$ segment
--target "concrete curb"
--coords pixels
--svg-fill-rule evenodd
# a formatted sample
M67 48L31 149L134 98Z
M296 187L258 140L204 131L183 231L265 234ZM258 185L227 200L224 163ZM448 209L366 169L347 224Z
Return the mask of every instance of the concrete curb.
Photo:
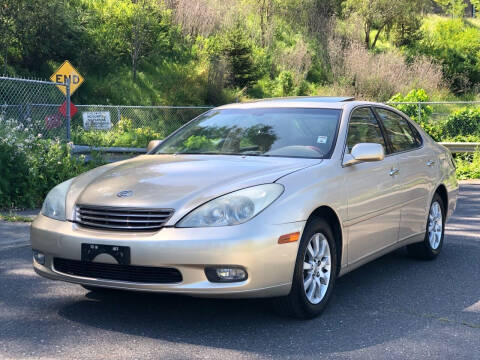
M459 184L464 185L480 185L480 179L471 179L467 180L458 180Z
M27 210L4 210L0 211L0 214L3 215L14 215L31 218L32 222L39 213L40 213L40 209L29 209Z

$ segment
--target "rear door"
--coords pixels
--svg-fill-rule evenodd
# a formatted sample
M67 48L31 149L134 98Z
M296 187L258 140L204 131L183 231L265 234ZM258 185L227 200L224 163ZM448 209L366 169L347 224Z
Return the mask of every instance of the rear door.
M346 186L348 198L348 212L346 226L348 230L348 260L350 266L362 261L377 252L397 242L400 213L398 202L397 181L396 176L397 158L386 156L384 160L380 161L359 163L348 167L344 167L346 178ZM347 135L346 152L350 152L354 145L361 143L378 143L383 145L385 152L389 153L382 130L370 107L363 107L352 110Z
M409 121L399 114L386 108L376 107L375 110L384 127L387 139L391 146L392 152L389 156L395 158L398 164L398 189L402 206L401 207L399 234L399 241L403 240L421 233L425 231L426 218L429 202L428 196L431 192L432 183L431 179L435 177L437 164L434 162L433 157L428 148L423 146L421 137L414 127Z

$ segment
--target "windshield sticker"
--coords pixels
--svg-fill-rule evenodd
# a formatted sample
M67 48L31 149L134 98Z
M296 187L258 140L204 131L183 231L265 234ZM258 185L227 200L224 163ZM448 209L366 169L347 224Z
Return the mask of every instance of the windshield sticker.
M328 137L326 136L318 136L317 139L317 143L319 144L323 144L327 143Z

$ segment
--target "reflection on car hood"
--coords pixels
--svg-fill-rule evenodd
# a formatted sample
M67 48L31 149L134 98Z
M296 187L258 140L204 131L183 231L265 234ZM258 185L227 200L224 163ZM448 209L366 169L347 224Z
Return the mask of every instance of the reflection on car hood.
M205 202L220 195L246 187L266 183L270 183L287 174L312 165L320 163L322 159L310 159L275 157L212 155L144 155L116 164L110 164L105 167L96 169L77 178L73 183L68 195L67 206L73 208L73 203L107 206L154 208L172 208L176 210L188 211ZM132 195L128 197L118 197L118 193L126 190L132 191Z

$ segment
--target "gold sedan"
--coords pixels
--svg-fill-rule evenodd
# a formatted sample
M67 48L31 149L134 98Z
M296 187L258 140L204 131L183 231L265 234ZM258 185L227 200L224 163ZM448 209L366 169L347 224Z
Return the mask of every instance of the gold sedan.
M386 105L335 98L310 97L277 99L222 106L204 113L162 141L151 144L148 154L97 168L65 182L52 189L45 200L41 213L32 225L31 238L36 272L45 277L79 284L93 291L105 288L159 292L212 297L272 297L276 307L291 315L307 318L319 315L328 303L338 277L392 250L406 245L410 254L427 259L434 259L442 250L445 222L455 209L458 187L451 155L447 149L437 144L402 113Z

